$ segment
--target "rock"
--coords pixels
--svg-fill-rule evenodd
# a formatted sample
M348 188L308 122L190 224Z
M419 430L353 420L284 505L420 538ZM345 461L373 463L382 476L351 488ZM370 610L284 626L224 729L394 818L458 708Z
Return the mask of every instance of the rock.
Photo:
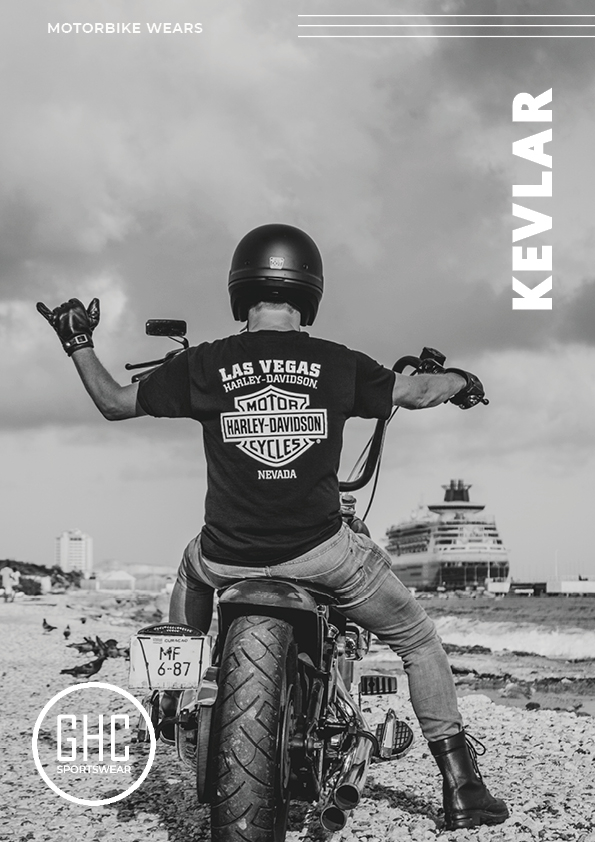
M521 698L526 697L531 694L527 689L518 683L512 682L508 682L502 690L501 690L499 695L504 698Z

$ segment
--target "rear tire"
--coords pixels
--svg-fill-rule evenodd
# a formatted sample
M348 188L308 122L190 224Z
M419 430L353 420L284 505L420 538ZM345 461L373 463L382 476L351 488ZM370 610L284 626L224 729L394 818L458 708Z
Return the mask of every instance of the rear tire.
M297 659L292 627L289 623L268 616L241 616L232 622L225 642L218 681L219 689L213 713L210 786L212 842L281 842L285 839L289 801L290 764L289 745L294 728L297 687Z

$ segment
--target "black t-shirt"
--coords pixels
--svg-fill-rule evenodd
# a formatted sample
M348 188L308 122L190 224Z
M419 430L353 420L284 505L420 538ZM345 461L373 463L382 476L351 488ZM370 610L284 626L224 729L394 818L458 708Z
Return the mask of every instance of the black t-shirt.
M190 417L202 423L208 474L208 483L201 546L206 557L218 562L251 566L271 565L295 558L331 537L340 527L338 472L344 423L348 417L387 418L391 410L394 373L363 354L333 342L311 338L306 332L265 330L238 334L181 352L139 383L138 401L144 410L155 417Z

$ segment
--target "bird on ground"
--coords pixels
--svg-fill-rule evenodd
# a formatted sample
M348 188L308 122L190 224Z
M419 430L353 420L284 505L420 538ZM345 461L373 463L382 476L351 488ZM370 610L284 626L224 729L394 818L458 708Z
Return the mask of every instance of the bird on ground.
M120 653L118 646L118 641L114 639L110 639L103 641L98 635L96 637L94 648L95 653L99 656L102 656L114 658L119 657Z
M85 617L81 617L80 620L81 624L85 624L87 620L87 618Z
M118 647L118 641L114 639L108 639L105 643L107 653L107 657L111 658L115 658L119 657L121 653Z
M101 657L108 657L108 647L106 642L101 639L98 635L96 635L94 648L95 654Z
M50 632L56 629L58 627L50 625L44 617L43 620L42 626L44 631L46 632Z
M71 630L69 625L67 625L63 632L64 637L67 641L70 636L71 634Z
M74 642L71 644L67 644L67 648L75 648L78 652L82 654L92 652L95 654L100 654L94 650L96 650L96 644L91 638L85 637L83 642L79 643Z
M103 656L85 664L79 665L72 668L64 669L60 671L60 674L68 674L77 677L89 677L97 673L101 668L105 659Z

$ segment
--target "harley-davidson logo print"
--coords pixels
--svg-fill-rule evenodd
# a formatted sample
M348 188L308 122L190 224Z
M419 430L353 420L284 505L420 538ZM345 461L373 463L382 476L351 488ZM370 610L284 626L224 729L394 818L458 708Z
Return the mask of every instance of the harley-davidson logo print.
M310 396L282 390L270 386L260 391L234 399L237 412L222 413L221 419L223 442L235 444L245 453L261 463L278 466L289 464L314 444L327 437L327 409L309 409Z

